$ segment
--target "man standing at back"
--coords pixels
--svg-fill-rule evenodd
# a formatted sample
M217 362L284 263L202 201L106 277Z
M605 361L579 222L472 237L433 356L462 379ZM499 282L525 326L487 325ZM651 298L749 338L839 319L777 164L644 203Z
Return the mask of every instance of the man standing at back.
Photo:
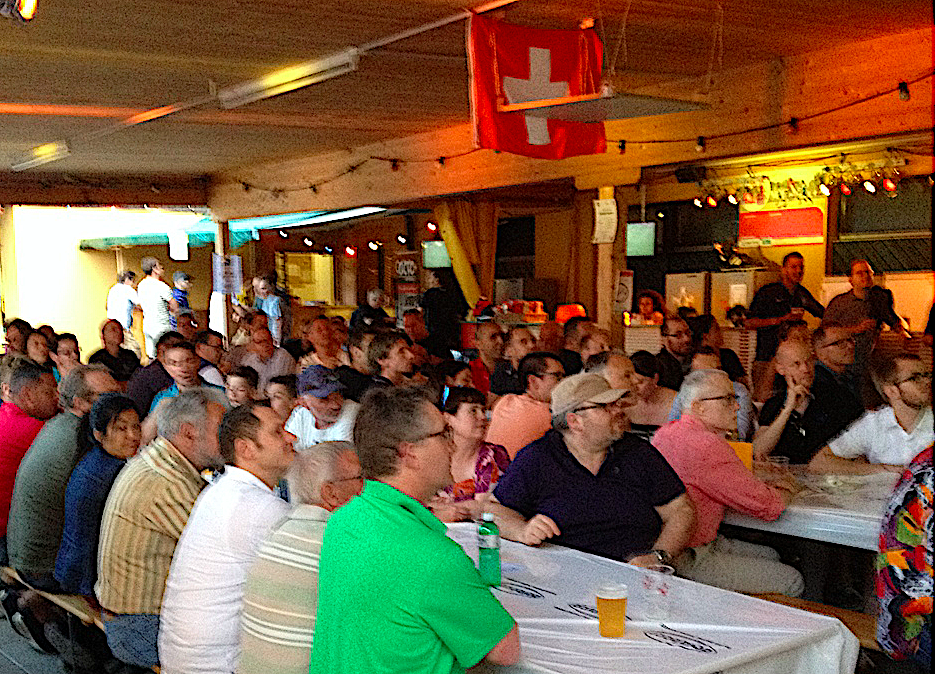
M132 351L139 357L141 353L139 345L131 332L132 322L132 311L134 307L139 305L138 293L133 286L133 282L136 277L135 272L128 270L120 273L116 284L110 288L107 296L106 307L107 318L116 320L120 323L123 330L123 347Z
M752 300L745 324L746 329L756 329L757 335L755 363L752 369L753 396L755 400L763 400L768 396L771 383L769 379L769 364L776 352L780 341L779 331L781 322L802 319L805 310L818 318L823 318L824 309L801 284L805 269L803 256L795 251L784 255L780 272L780 281L768 284L757 290Z
M156 342L163 334L171 329L170 318L180 309L172 294L170 286L161 279L165 269L155 257L143 257L140 264L144 275L138 286L137 293L140 305L143 311L143 329L146 355L151 359L156 357Z
M160 609L170 564L178 541L197 497L206 484L201 471L222 465L218 449L218 428L225 408L210 399L202 388L181 392L160 408L157 421L158 437L129 462L118 475L109 494L102 520L95 593L102 607L108 645L115 656L123 662L146 668L158 665L157 639Z
M282 419L269 407L257 402L248 402L226 414L219 429L220 454L225 463L224 472L199 496L177 546L170 569L160 616L159 643L161 670L167 674L231 674L239 653L238 641L243 585L248 571L257 558L259 546L271 530L289 511L289 505L274 491L294 459L293 436L285 430Z
M425 505L441 490L452 483L451 464L452 441L442 414L419 389L389 387L371 390L365 398L355 426L354 442L366 480L363 493L332 515L325 532L320 566L317 617L310 672L314 674L460 672L481 662L509 665L518 662L520 648L518 626L482 581L471 560L455 542L446 537L445 527Z

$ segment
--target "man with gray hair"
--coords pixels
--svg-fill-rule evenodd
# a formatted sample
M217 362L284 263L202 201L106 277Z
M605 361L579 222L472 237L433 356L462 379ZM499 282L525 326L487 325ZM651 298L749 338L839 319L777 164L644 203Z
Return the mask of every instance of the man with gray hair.
M799 488L789 477L777 476L770 486L757 478L747 469L724 439L737 425L738 399L728 375L723 370L705 369L690 372L684 379L679 395L682 414L680 418L660 428L651 441L677 473L685 485L696 511L696 525L687 550L673 560L679 575L707 584L743 593L778 593L798 597L803 591L803 579L797 570L780 562L778 553L770 548L725 538L717 533L727 507L767 521L776 520Z
M272 531L259 549L259 557L249 572L245 583L240 630L241 655L236 668L237 674L308 674L316 615L319 559L324 531L329 515L361 492L363 481L360 464L352 443L345 441L322 442L298 453L286 476L294 509Z
M206 484L201 471L220 467L222 463L219 452L218 429L225 409L200 388L185 390L157 410L157 437L120 471L108 496L102 520L98 562L98 578L95 593L102 607L108 645L115 656L126 663L148 668L158 665L157 639L160 609L170 564L178 541L197 497Z
M41 590L57 591L58 585L53 576L56 557L62 537L64 498L65 488L72 471L80 458L89 447L88 433L81 421L102 393L119 390L119 386L104 365L78 365L59 383L59 402L64 411L48 421L33 441L17 471L12 497L8 530L8 548L11 565L29 585Z
M365 397L354 427L354 443L366 480L363 493L330 517L322 545L315 642L309 671L339 674L362 671L435 672L462 671L483 661L510 666L518 661L520 648L518 625L483 583L471 559L446 534L446 528L425 505L453 481L451 468L452 436L443 416L422 390L414 387L373 388ZM419 599L414 601L414 588L418 588Z

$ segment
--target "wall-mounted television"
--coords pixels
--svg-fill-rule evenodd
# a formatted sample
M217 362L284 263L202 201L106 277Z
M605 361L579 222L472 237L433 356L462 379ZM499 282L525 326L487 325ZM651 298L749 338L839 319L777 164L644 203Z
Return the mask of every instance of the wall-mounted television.
M626 257L649 256L655 255L656 228L656 222L630 222L626 224Z
M446 248L444 241L428 241L422 243L423 255L423 269L452 267L452 263Z

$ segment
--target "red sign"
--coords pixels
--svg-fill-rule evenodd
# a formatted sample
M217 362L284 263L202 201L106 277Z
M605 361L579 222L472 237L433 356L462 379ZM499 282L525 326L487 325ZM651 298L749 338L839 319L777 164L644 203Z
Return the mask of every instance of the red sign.
M555 98L599 93L602 64L602 45L594 30L548 30L527 28L504 23L481 15L473 15L469 22L468 45L471 107L476 147L506 151L523 156L552 159L605 152L604 123L584 123L535 117L518 112L497 112L498 101L513 104Z
M823 233L823 214L821 209L817 207L770 211L744 212L739 214L739 240L748 239L778 239L812 237L821 237Z

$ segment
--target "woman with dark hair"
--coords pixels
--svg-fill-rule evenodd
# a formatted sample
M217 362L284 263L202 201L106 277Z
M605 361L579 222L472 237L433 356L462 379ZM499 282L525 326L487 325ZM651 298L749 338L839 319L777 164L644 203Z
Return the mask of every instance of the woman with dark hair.
M28 334L26 341L26 355L34 362L38 365L51 371L53 366L50 356L50 346L47 337L41 332L34 330Z
M93 597L96 580L99 534L105 503L112 485L127 459L136 453L141 439L141 426L137 411L131 399L117 393L103 393L88 413L90 429L94 442L92 448L77 464L68 482L65 492L65 512L62 540L56 561L54 577L65 592Z
M451 467L454 483L439 493L430 505L437 517L444 521L457 521L475 518L483 507L482 496L492 491L498 480L511 461L504 447L483 441L489 424L485 411L486 396L476 389L468 387L457 387L450 390L442 408L453 446Z
M688 323L693 334L695 350L706 345L718 351L722 369L727 373L732 381L743 384L749 388L750 384L746 371L737 354L731 349L725 348L721 328L714 316L710 314L704 314L691 319Z
M635 300L635 310L631 317L631 325L662 325L664 321L664 302L662 297L658 292L651 290L643 290L636 295Z
M626 409L626 414L630 422L631 432L648 440L658 428L666 423L676 395L676 391L658 385L660 373L656 357L647 351L636 351L630 358L634 369L631 391L634 404Z

